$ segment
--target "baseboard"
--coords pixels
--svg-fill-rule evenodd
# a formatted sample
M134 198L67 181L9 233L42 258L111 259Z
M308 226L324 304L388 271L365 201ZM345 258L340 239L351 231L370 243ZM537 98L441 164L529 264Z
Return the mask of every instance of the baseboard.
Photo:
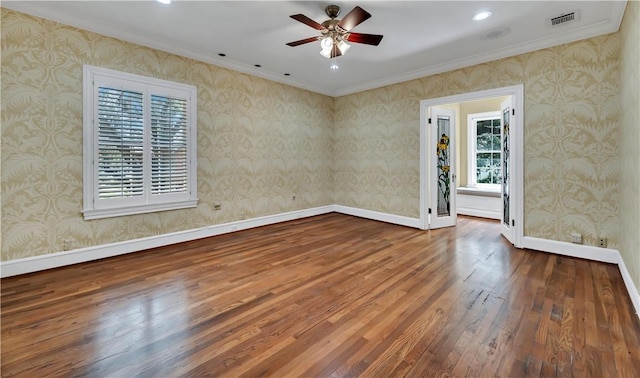
M500 220L501 216L500 212L489 211L462 207L458 206L456 210L457 214L461 215L465 215L484 218Z
M356 208L340 205L333 205L333 211L340 213L359 217L374 220L410 227L420 229L420 219L379 212L375 211Z
M636 287L630 274L623 260L620 255L620 258L618 264L619 269L628 292L633 305L635 309L635 312L640 320L640 293Z
M620 255L617 250L584 245L537 238L525 236L523 239L523 248L531 249L545 252L597 261L617 264L620 260Z
M166 234L120 242L95 246L73 250L42 255L1 262L0 267L0 277L7 277L91 261L173 244L262 226L334 212L333 205L319 207L233 222Z

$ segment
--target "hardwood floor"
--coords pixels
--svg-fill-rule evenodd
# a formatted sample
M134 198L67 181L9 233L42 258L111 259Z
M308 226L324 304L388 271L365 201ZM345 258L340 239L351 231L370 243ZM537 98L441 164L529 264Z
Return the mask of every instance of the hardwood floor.
M640 377L640 327L617 266L513 248L499 234L500 223L462 216L456 228L424 231L337 214L319 216L73 266L5 279L1 281L1 376L175 377L180 376L252 377L257 376L291 377L510 376Z

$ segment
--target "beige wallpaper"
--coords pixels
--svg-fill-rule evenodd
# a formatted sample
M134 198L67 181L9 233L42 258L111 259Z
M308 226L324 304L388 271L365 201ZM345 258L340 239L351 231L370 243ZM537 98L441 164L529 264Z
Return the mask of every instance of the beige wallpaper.
M627 4L620 32L622 41L621 64L621 95L622 111L620 140L621 162L620 176L621 194L620 206L622 239L620 249L621 254L639 292L640 290L640 2L630 0Z
M335 148L336 185L335 200L340 204L411 217L419 217L419 100L428 99L524 83L525 92L525 194L525 236L569 242L569 232L582 232L584 244L595 245L599 236L608 238L610 247L619 248L619 223L618 146L620 109L618 96L619 84L618 66L620 46L619 33L608 35L427 77L395 85L342 97L336 101Z
M237 220L332 204L332 98L269 81L11 11L2 8L1 112L2 135L1 158L2 261L62 251L64 240L69 240L73 249L190 229ZM198 188L199 204L197 208L91 221L84 221L80 212L82 208L82 67L83 63L195 85L198 89ZM222 203L222 211L213 211L215 203Z
M423 99L423 84L419 80L340 97L336 102L334 134L335 198L337 204L411 217L419 218L419 159L420 155L419 130L419 101Z

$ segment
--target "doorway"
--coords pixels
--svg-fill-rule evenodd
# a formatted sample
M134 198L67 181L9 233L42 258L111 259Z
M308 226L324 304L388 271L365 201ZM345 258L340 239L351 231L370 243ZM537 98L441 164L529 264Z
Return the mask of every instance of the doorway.
M516 247L522 247L523 231L523 143L524 136L523 107L524 94L523 85L507 87L424 100L420 104L420 224L422 229L456 226L456 189L459 180L465 181L467 176L471 180L471 173L464 173L466 177L461 177L457 169L460 151L456 151L455 139L459 133L456 128L455 112L451 112L451 104L467 103L490 99L500 98L500 149L502 153L501 164L502 170L499 187L501 209L500 214L502 226L502 235ZM446 192L441 188L450 188Z

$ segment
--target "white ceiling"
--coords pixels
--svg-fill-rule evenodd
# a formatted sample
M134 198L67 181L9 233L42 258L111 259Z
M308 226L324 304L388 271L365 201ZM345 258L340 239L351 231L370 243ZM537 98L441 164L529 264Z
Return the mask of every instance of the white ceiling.
M339 96L565 43L617 31L621 23L626 1L333 1L190 1L175 0L169 6L152 1L3 1L2 6L109 36L189 57L283 83L332 96ZM340 18L357 5L372 14L371 18L354 28L354 32L385 35L378 47L355 43L345 56L337 58L339 70L329 70L330 61L319 54L319 41L291 48L286 43L320 34L314 29L292 19L288 15L301 13L320 23L328 19L323 10L329 3L342 7ZM549 19L576 10L578 21L551 27ZM478 22L470 20L478 10L489 10L494 13L489 19ZM495 31L509 31L500 38L487 38L487 35L502 34Z

